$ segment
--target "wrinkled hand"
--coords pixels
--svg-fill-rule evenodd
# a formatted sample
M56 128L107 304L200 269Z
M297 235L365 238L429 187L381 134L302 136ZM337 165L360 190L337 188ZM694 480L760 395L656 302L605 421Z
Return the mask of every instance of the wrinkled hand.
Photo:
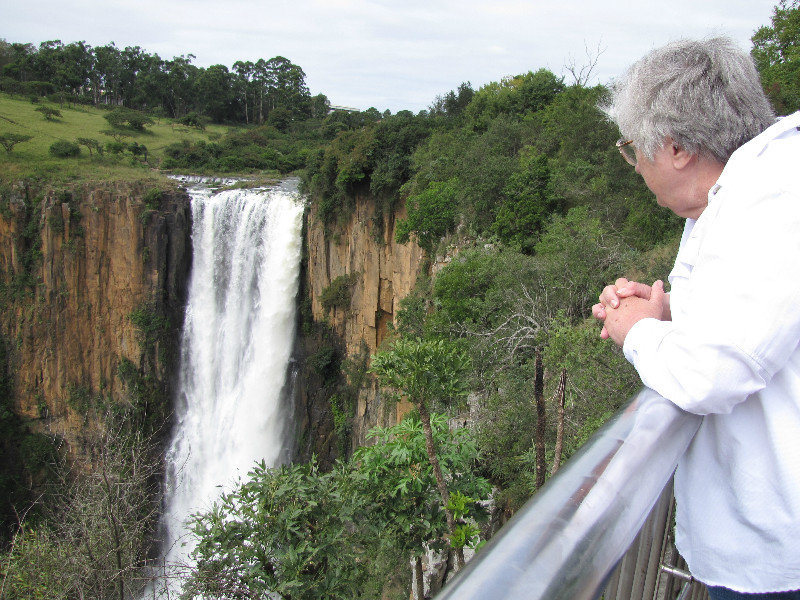
M607 316L606 307L614 308L618 307L621 299L634 296L646 299L650 298L651 287L641 283L629 281L625 278L619 278L613 285L609 285L604 288L599 297L599 303L592 306L592 315L600 321L604 322ZM608 339L609 335L605 326L603 326L600 335L602 339Z
M607 316L607 309L615 309L619 307L622 300L628 298L638 298L649 301L651 298L653 287L639 282L630 281L625 278L618 278L614 284L605 287L599 297L600 302L592 306L593 316L604 323L600 333L602 340L611 337L605 323ZM661 315L656 317L662 320L671 320L671 316L669 300L669 294L663 294ZM663 293L663 283L661 289Z
M649 298L644 298L633 295L619 299L615 309L609 305L604 307L605 316L603 329L607 337L609 337L620 346L622 346L629 331L639 321L648 317L663 320L664 314L668 312L668 297L664 290L663 282L658 280L649 289Z

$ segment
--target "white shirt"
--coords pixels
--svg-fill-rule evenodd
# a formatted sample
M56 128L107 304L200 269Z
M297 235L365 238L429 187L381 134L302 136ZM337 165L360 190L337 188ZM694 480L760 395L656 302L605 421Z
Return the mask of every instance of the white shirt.
M674 480L677 503L676 543L695 577L710 585L719 585L751 594L800 588L800 111L782 119L734 153L709 195L709 204L697 221L688 219L670 281L671 322L643 319L630 330L623 347L626 357L635 366L644 384L689 412L707 416L680 463Z

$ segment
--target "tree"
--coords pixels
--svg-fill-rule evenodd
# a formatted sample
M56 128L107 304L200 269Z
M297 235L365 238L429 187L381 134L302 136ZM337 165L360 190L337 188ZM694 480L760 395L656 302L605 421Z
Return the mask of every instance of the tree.
M253 78L255 71L255 66L253 62L249 61L238 61L233 64L233 71L235 72L234 87L234 92L238 100L241 104L244 110L245 123L249 124L253 118L255 92L253 82ZM253 109L251 110L250 98L253 98Z
M224 65L213 65L201 71L196 80L196 94L195 101L199 106L200 111L209 117L215 122L223 122L233 117L233 100L232 96L233 86L233 79L231 74Z
M281 105L297 117L308 115L309 108L309 92L305 82L305 74L301 67L292 63L284 57L278 56L267 61L265 67L269 74L267 80L271 85L267 92L269 99L269 111Z
M535 247L535 251L541 263L541 275L543 288L548 291L550 303L562 310L567 317L575 320L586 316L606 282L613 280L617 273L623 272L623 263L629 251L621 239L606 228L598 216L591 213L585 205L570 210L563 216L558 215L553 218Z
M292 120L292 114L290 110L281 106L278 106L271 110L267 119L267 124L272 126L282 132L286 132Z
M324 119L330 111L330 100L323 94L317 94L310 99L311 117L317 119Z
M143 162L147 164L148 158L148 151L147 147L143 144L139 144L134 141L128 145L128 149L134 157L142 156Z
M105 46L94 48L95 67L92 73L90 85L94 104L96 105L102 102L109 104L114 104L119 96L122 74L122 62L120 50L111 42Z
M60 158L65 158L76 157L80 155L80 146L76 143L65 140L58 140L49 146L49 153L53 156Z
M276 594L288 600L312 600L323 598L347 600L360 597L368 572L363 563L364 545L377 538L360 497L351 493L349 469L340 463L330 472L323 474L313 460L310 464L289 465L268 469L262 461L248 475L248 479L214 505L211 510L193 516L193 531L199 541L192 555L197 565L183 589L187 597L261 598Z
M410 414L397 426L372 429L367 436L375 444L360 447L353 456L356 486L360 494L370 498L372 520L380 525L381 536L403 562L410 556L415 557L415 576L418 591L423 589L421 557L427 547L440 550L446 547L444 537L448 530L441 506L438 484L427 456L427 443L421 420L417 414ZM472 498L484 499L491 489L487 480L474 474L477 451L472 431L465 428L449 430L446 414L432 413L431 426L442 468L450 477L450 488L462 502L466 500L474 516L477 506ZM473 546L478 542L477 527L462 520L456 527L457 538L451 538L453 545Z
M465 352L452 343L442 340L418 340L410 341L398 339L388 349L373 356L370 371L375 373L383 386L394 389L414 404L419 413L425 437L427 455L434 474L451 537L457 535L455 520L450 506L450 496L437 453L431 424L430 409L434 402L449 402L466 396L468 389L465 379L469 366L469 360ZM462 548L455 548L460 568L464 563Z
M95 149L101 156L103 153L103 147L101 143L97 140L93 138L80 137L76 139L77 144L87 147L91 157Z
M35 109L38 112L42 113L45 119L49 121L54 121L61 118L63 116L59 110L43 106L41 106Z
M531 150L520 154L518 170L513 173L503 191L503 200L497 212L494 228L501 240L505 243L526 252L531 252L537 237L547 220L558 207L558 203L549 195L549 172L546 156Z
M133 130L141 132L145 131L145 126L154 123L152 118L138 111L122 107L114 109L104 116L104 117L113 128L118 129L129 128Z
M588 85L589 82L601 55L605 52L605 48L601 48L601 43L599 40L596 49L590 50L587 44L584 42L585 55L587 63L577 67L574 57L570 56L568 63L565 67L572 77L574 86L578 86L582 87Z
M189 54L185 56L175 57L170 61L165 61L164 66L166 73L165 82L166 86L164 103L168 114L174 118L179 118L186 114L192 104L196 88L196 80L199 74L199 69L190 63L196 56Z
M119 144L123 144L124 140L130 137L130 134L123 130L111 129L101 130L101 133L114 139L115 143Z
M407 243L412 233L416 236L418 244L428 252L432 252L440 239L454 227L457 205L457 193L454 179L444 182L431 182L423 192L409 197L406 202L407 212L407 219L400 220L397 225L396 238L398 243Z
M6 598L114 598L121 600L139 595L145 581L144 568L156 543L152 533L157 521L160 503L161 459L156 438L145 436L131 428L122 408L117 416L107 415L100 434L88 440L87 456L91 456L92 464L75 464L73 470L63 472L59 495L54 502L47 519L34 528L24 522L15 537L10 553L4 557L3 568Z
M0 135L0 144L5 148L6 152L10 154L14 146L20 143L28 141L33 138L32 136L20 134L10 133Z
M444 547L444 535L448 530L440 505L436 480L427 458L426 439L419 416L411 415L395 427L373 429L368 436L376 443L360 448L350 461L336 463L331 471L322 472L313 458L310 463L269 468L262 463L255 466L245 481L223 497L210 510L193 516L193 529L198 541L192 556L196 564L184 589L185 597L264 597L273 593L287 599L345 598L378 598L395 571L403 566L410 555L418 557L425 552L424 544L440 549ZM432 414L431 423L444 470L451 478L456 519L478 509L471 497L485 498L490 490L487 480L474 474L477 451L471 432L465 429L451 431L443 414ZM477 529L472 523L460 522L453 544L472 545L477 541Z
M787 114L800 109L800 0L780 0L771 18L772 26L762 26L752 35L753 48L751 52L761 76L763 86L775 109L780 114Z
M451 90L440 100L441 104L430 110L431 114L438 113L442 113L449 117L459 116L470 103L475 93L470 82L462 82L456 91Z
M485 131L491 121L501 115L521 115L540 110L548 104L564 89L563 78L559 78L547 69L540 69L537 71L511 77L505 77L499 82L489 83L476 92L464 110L470 124L476 130Z

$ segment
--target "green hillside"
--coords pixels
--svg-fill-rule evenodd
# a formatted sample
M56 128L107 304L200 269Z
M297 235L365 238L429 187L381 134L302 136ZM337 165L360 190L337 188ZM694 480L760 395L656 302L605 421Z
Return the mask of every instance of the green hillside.
M203 129L182 125L171 119L158 118L142 132L127 128L120 130L120 143L144 145L147 149L147 163L141 155L136 157L127 150L115 155L105 148L107 144L116 142L113 137L102 132L112 130L104 116L109 110L84 105L62 106L42 100L37 103L0 93L0 139L7 134L31 136L31 140L15 144L10 152L0 147L0 177L7 179L46 176L49 180L96 179L144 177L159 166L164 156L164 148L171 144L183 142L213 141L228 132L230 128L222 125L210 125ZM56 141L76 142L80 138L95 139L105 149L101 157L95 150L91 154L86 146L80 146L80 156L69 158L56 158L50 154L49 148ZM61 117L49 121L39 109L43 107L60 111Z

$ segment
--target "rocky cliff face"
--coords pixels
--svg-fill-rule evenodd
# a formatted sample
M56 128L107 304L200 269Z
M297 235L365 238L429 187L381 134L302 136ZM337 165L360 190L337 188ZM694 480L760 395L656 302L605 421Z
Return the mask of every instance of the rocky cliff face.
M136 409L164 419L168 411L174 363L183 315L191 257L189 197L177 189L154 195L151 183L82 184L71 189L40 191L19 185L0 201L0 297L2 304L0 335L6 349L14 408L32 430L54 434L65 440L70 451L79 454L86 448L98 412L110 404L137 405ZM404 217L404 210L375 222L375 203L369 196L362 196L349 222L329 232L310 210L306 216L305 289L314 321L326 322L340 347L341 358L367 357L377 351L396 316L399 303L414 287L424 256L418 245L395 243L395 219ZM295 379L300 392L297 428L304 457L316 452L323 459L337 454L332 410L324 379L312 368ZM411 406L383 400L372 378L365 377L356 389L355 411L348 443L351 448L364 443L366 433L372 426L394 424ZM345 275L349 281L346 306L323 307L322 298L333 282ZM319 347L303 339L307 356Z
M0 277L3 293L2 334L7 350L15 411L26 419L31 428L63 437L72 453L80 453L95 415L112 403L145 403L136 410L153 413L156 396L168 398L170 382L168 341L177 339L185 302L187 277L191 259L189 197L176 189L160 193L151 183L83 184L70 189L37 191L21 184L4 196L0 220ZM151 393L143 396L141 385L146 384Z
M388 326L396 317L400 301L414 288L423 260L423 251L414 242L399 244L395 242L395 220L405 216L404 208L391 215L383 216L382 225L375 221L375 201L367 195L356 199L356 209L348 222L328 232L311 209L306 215L307 264L305 282L314 320L327 322L340 339L346 356L351 358L375 353L387 335ZM374 381L368 376L358 392L351 435L351 447L364 444L366 432L375 425L392 425L411 408L407 405L382 401ZM324 293L337 278L347 277L349 302L326 310L322 301ZM307 398L309 430L316 438L316 452L320 454L330 431L315 430L314 421L325 415L326 407Z

